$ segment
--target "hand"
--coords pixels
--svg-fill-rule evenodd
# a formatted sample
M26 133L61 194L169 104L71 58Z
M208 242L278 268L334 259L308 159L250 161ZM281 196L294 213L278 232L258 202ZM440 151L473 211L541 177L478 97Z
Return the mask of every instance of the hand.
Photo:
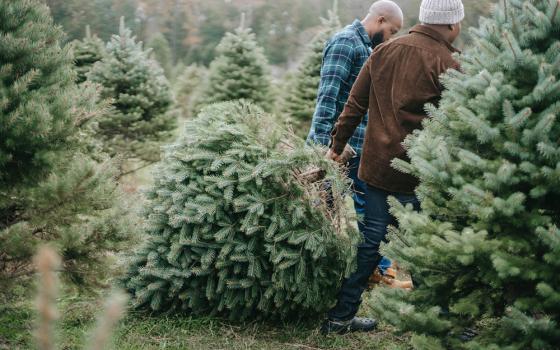
M340 155L336 154L332 149L330 149L327 151L326 158L332 160L336 162L340 162Z
M347 143L343 151L340 155L338 161L339 162L345 164L347 164L353 158L357 155L357 154L353 148L349 145Z

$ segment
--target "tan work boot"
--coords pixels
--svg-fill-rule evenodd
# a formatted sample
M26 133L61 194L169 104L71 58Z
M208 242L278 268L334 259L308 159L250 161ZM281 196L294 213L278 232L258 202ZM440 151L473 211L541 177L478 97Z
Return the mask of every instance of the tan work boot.
M379 269L377 267L376 269L370 278L368 284L368 289L372 289L378 284L382 283L392 288L398 288L408 290L410 290L414 287L412 281L403 281L396 279L397 271L391 267L386 270L385 276L381 274Z

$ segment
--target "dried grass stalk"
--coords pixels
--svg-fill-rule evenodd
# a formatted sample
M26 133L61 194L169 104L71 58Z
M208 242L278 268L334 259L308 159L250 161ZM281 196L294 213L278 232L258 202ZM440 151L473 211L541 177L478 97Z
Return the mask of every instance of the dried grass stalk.
M50 247L44 246L39 249L35 259L35 264L39 274L39 291L37 300L38 322L36 334L37 343L39 350L50 350L54 349L54 326L55 322L58 317L58 313L56 307L56 301L58 290L58 280L55 272L60 266L61 262L59 257L55 251Z

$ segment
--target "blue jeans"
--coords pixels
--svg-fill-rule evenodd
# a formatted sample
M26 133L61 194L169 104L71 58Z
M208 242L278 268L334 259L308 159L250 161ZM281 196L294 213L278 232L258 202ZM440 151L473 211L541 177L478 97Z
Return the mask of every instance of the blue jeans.
M354 207L358 217L358 228L361 233L364 234L364 226L363 222L365 214L366 197L367 185L363 181L358 178L358 170L360 162L360 157L354 157L349 161L348 168L348 177L352 180L353 184L353 195ZM378 266L381 274L385 275L387 269L391 267L392 263L388 258L382 257L381 261L380 261Z
M341 321L351 320L356 314L361 303L361 296L367 286L368 279L380 262L382 258L379 252L379 248L382 241L385 241L388 226L397 224L396 220L389 212L389 207L387 201L388 197L392 196L404 204L412 204L415 210L420 210L420 204L416 197L412 195L392 193L366 185L366 194L365 213L362 232L364 236L364 241L358 246L357 261L357 270L348 278L343 283L338 296L338 300L336 306L328 312L328 317L330 320Z

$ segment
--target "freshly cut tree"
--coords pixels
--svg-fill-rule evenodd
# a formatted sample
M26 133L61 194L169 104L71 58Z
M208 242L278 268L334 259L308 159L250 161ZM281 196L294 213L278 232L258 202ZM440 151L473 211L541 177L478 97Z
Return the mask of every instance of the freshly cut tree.
M147 47L152 49L152 56L160 65L162 67L167 78L169 78L172 73L173 63L173 59L171 49L168 41L162 33L158 33L152 37L148 43Z
M232 33L226 33L216 50L217 56L209 67L208 79L197 103L196 113L205 105L220 102L244 99L253 103L268 111L272 109L272 102L270 80L268 73L267 61L262 48L258 46L255 35L250 28L244 28L243 24Z
M337 2L335 1L334 9L329 11L329 15L327 19L321 19L322 23L322 29L313 39L310 43L304 58L296 73L290 79L289 85L286 90L281 109L282 115L289 119L287 123L291 124L296 133L301 136L307 136L316 106L324 48L327 41L333 34L341 28L341 24L337 14Z
M207 68L194 64L184 68L181 72L175 84L175 97L178 107L182 112L182 117L188 119L193 117L195 113L194 113L196 101L200 97L201 91L201 87L207 79Z
M163 73L162 69L157 62L149 57L149 51L143 51L141 42L136 42L129 29L124 26L124 18L121 18L119 35L114 35L107 45L107 54L104 59L94 65L89 77L92 82L102 85L101 94L102 98L112 98L113 111L99 120L99 131L105 145L105 150L112 156L128 160L133 159L148 163L156 162L159 158L161 142L169 139L177 124L177 115L172 108L173 100L169 84Z
M77 73L77 82L81 83L87 80L87 75L90 71L95 63L101 60L105 54L105 49L103 41L96 36L91 34L89 24L86 28L86 36L80 41L76 40L71 43L72 50L74 58L75 69Z
M116 201L122 199L113 177L114 172L109 163L97 164L87 152L89 148L87 128L88 121L99 114L96 91L88 85L76 86L71 53L59 45L63 34L52 21L47 7L38 1L14 0L0 2L0 102L0 286L0 293L11 293L14 286L33 273L32 258L38 245L48 243L57 248L63 259L63 276L78 285L85 286L103 281L109 271L107 253L118 251L130 241L133 227L125 227L127 216L121 206L116 206Z
M426 121L424 130L416 133L406 141L411 162L394 162L399 169L417 176L422 181L416 191L422 203L422 213L415 213L392 200L392 208L401 228L392 232L385 253L408 269L419 283L412 293L384 289L372 307L388 321L413 334L413 346L420 349L557 349L560 342L560 208L560 123L560 2L556 0L520 1L506 0L498 5L491 19L483 19L479 28L472 31L474 45L460 59L463 72L450 71L443 80L447 88L439 107L427 107L432 118ZM467 326L480 334L471 342L461 343L459 336Z
M243 102L226 102L207 107L196 119L187 122L184 135L178 143L168 148L156 174L154 187L147 193L146 211L148 242L138 253L125 279L125 286L132 295L136 306L160 312L185 312L196 315L221 315L232 319L281 318L302 318L320 314L333 305L343 276L352 270L358 236L349 223L352 218L342 196L350 188L345 177L334 163L326 160L318 150L301 146L293 147L287 134L276 127L272 119L259 108ZM323 169L323 181L310 182L309 168ZM328 205L326 201L326 183L331 187L332 195Z

